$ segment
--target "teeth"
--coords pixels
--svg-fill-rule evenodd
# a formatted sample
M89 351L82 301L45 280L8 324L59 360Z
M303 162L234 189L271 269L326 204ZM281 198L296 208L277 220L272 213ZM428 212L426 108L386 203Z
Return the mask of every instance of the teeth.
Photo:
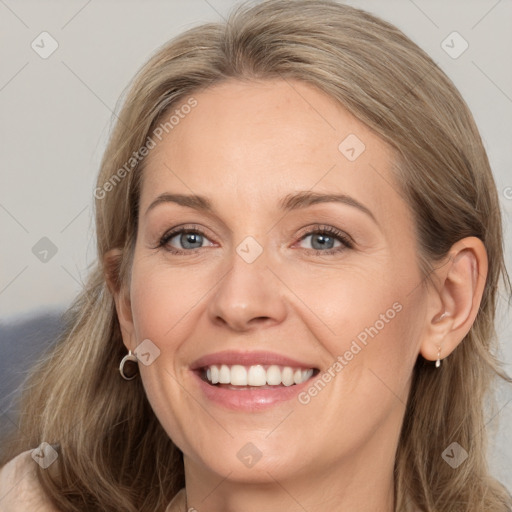
M248 373L247 384L251 386L259 386L266 385L267 373L264 367L260 365L255 365L250 367Z
M225 364L219 366L213 365L206 368L205 377L212 384L230 384L236 386L260 386L271 385L275 386L279 385L290 386L295 384L299 384L307 380L312 376L314 371L312 368L308 369L293 368L288 366L271 365L267 367L260 365L254 365L247 367L240 365L234 365L230 366Z
M247 371L244 366L238 365L234 365L231 369L231 384L239 386L247 386Z
M282 382L285 386L289 386L293 384L294 384L294 371L293 369L289 367L285 367L282 372Z
M222 365L219 372L219 383L224 384L230 384L231 382L231 373L229 367L225 365Z
M273 365L268 368L266 377L268 386L269 385L277 385L281 384L282 380L281 370L280 370L279 366Z
M219 369L215 366L213 366L208 369L211 371L211 380L212 384L217 384L219 381ZM208 374L207 377L208 379Z

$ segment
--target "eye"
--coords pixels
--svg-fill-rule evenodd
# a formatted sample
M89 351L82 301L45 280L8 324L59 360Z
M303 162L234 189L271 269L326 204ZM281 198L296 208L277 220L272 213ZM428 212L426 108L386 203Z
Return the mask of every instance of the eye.
M316 254L327 255L337 253L355 247L351 237L331 226L315 226L301 236L299 246ZM175 228L165 233L160 240L157 247L162 247L167 251L174 254L189 254L197 250L205 247L214 245L206 236L202 230L196 227L182 227Z
M347 235L333 227L329 226L323 227L316 227L310 230L303 235L299 243L300 247L314 251L315 254L332 254L340 252L353 247L353 243Z
M171 253L182 254L196 250L206 246L212 246L212 242L208 239L202 231L196 228L176 228L163 235L158 246L163 247Z

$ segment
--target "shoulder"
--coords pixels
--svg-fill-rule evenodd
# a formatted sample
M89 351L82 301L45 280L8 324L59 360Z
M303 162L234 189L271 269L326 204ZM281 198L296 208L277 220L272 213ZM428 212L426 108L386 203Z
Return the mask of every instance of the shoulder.
M168 505L165 512L186 512L187 508L186 501L186 493L185 488L182 488L175 496L173 500Z
M32 450L28 450L20 454L10 461L0 469L0 509L3 512L23 512L29 510L32 512L58 512L51 504L45 495L37 479L36 470L36 463L31 457Z

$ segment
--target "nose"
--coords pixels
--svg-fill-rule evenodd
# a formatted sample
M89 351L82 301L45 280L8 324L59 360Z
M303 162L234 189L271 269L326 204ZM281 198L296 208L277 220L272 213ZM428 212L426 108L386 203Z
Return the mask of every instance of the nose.
M221 280L211 297L208 309L210 320L214 323L231 329L238 332L248 331L255 328L268 327L281 323L286 316L285 291L282 284L266 266L265 250L256 261L248 263L236 253L232 256L232 267Z

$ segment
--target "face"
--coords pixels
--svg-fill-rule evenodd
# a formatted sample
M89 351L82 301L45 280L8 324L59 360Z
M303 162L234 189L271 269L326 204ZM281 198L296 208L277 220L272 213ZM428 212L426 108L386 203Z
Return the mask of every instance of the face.
M425 307L412 218L392 171L394 157L390 147L325 94L303 82L278 80L258 82L227 81L192 96L198 102L147 156L141 191L139 221L129 292L128 313L121 318L125 346L133 350L145 339L147 365L139 363L142 381L154 411L170 437L184 452L187 472L246 481L295 478L332 473L332 467L347 466L359 458L393 460L415 360L419 351Z

